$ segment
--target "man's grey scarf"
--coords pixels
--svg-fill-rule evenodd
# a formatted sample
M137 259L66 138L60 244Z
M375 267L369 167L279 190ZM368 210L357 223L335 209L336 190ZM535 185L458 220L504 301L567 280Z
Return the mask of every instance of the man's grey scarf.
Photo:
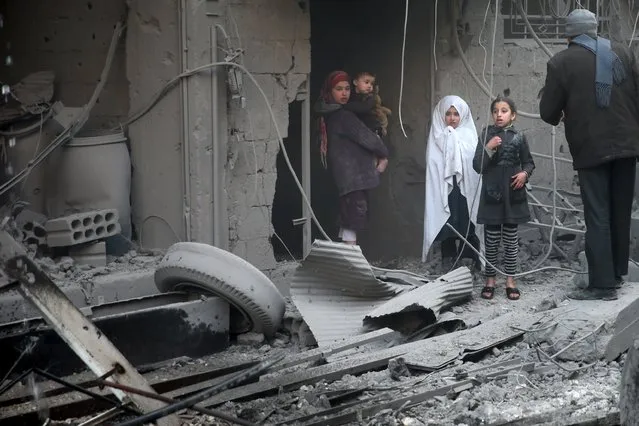
M626 77L626 71L623 63L612 49L610 40L600 37L596 40L586 35L582 34L572 39L571 42L579 45L591 51L596 57L596 75L595 79L596 97L597 105L602 108L607 108L610 103L612 88L613 83L618 85L624 81Z

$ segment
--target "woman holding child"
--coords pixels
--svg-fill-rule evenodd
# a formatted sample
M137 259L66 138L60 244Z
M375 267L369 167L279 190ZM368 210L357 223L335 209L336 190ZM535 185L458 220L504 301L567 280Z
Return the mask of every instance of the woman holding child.
M345 107L349 101L351 93L351 83L349 75L342 71L333 71L326 79L322 89L320 98L315 107L315 111L320 115L320 150L324 161L327 157L339 192L340 200L339 216L340 230L339 235L343 242L350 244L357 244L357 232L366 228L368 221L368 191L379 185L379 175L383 170L378 169L379 159L387 159L388 151L381 138L361 121L354 112Z
M479 202L479 192L480 176L473 168L473 161L478 139L476 128L468 104L459 96L445 96L436 106L433 112L430 131L426 149L426 164L424 234L422 260L425 261L434 241L440 241L444 263L451 264L458 255L473 259L476 268L480 268L479 256L461 240L446 224L449 224L469 241L476 250L480 250L481 227L477 225L477 214Z

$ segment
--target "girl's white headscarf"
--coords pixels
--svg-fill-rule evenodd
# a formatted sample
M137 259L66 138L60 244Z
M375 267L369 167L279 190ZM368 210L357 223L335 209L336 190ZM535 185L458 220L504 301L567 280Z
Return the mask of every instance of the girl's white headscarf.
M471 221L475 224L477 236L481 239L483 233L476 223L479 194L480 176L473 170L472 163L478 140L478 134L468 105L463 99L457 96L447 96L439 101L433 112L429 136L426 149L425 209L424 226L424 237L422 258L424 262L435 239L450 216L448 197L453 188L453 179L455 175L462 194L466 197ZM445 119L446 113L451 106L456 109L460 117L460 122L456 129L446 125Z

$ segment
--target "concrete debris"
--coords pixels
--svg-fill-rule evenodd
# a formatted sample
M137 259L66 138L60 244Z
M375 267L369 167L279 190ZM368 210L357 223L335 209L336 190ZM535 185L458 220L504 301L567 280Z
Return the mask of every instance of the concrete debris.
M75 262L80 265L89 265L95 267L105 267L107 263L106 246L106 242L101 241L72 246L69 250L69 256L74 259Z
M241 334L237 336L237 343L243 345L262 345L265 341L265 336L261 333L255 333L249 332L251 333L247 333Z
M553 314L553 319L535 325L531 328L536 331L527 334L526 338L528 342L537 344L542 343L547 344L546 351L560 360L591 363L604 358L611 362L629 348L639 328L637 317L639 310L639 289L635 286L628 286L619 290L619 299L605 304L598 301L582 301L575 303L565 304L559 308L545 312Z
M160 256L150 256L133 253L128 254L109 263L104 267L95 267L77 264L73 258L67 256L60 258L56 261L47 257L41 257L34 259L78 308L82 308L90 306L155 295L159 293L154 281L155 267L160 260ZM4 291L0 296L0 323L19 321L39 316L38 311L14 290Z
M173 398L180 398L211 386L267 356L286 352L286 358L255 382L226 390L202 404L257 424L335 425L340 424L404 425L565 424L619 424L617 405L625 351L636 335L639 289L629 283L620 290L620 300L608 302L566 300L563 295L574 275L561 272L543 273L518 280L525 303L507 301L501 286L493 301L474 298L482 286L473 289L471 272L464 267L432 281L421 275L372 268L356 247L316 242L310 255L288 278L292 280L291 294L281 326L269 339L260 333L237 334L237 343L211 357L202 357L167 369L167 380L175 380L175 388L155 379L148 382ZM72 298L77 298L83 312L95 319L119 303L97 305L98 299L112 299L147 291L159 258L132 252L98 268L81 265L74 258L37 259L42 268L60 277L61 288ZM0 394L0 413L11 425L27 417L13 416L15 408ZM71 406L70 400L54 393L46 399L59 413ZM183 424L216 424L210 417L189 414ZM395 327L395 323L406 322L411 311L419 313L419 326ZM392 265L418 271L441 271L435 265L416 263L421 268ZM218 372L210 370L220 357L234 362ZM413 333L405 335L389 328L366 332L368 328L385 324ZM344 331L350 320L351 309L360 318L357 326ZM537 262L525 246L521 256L533 266ZM33 414L32 404L18 404L25 416ZM35 327L37 323L33 318L22 319L21 327ZM92 410L89 397L82 397L85 410ZM319 347L305 351L305 346L314 344L316 338ZM156 294L145 299L181 293ZM0 297L0 317L5 315ZM366 300L365 291L376 297ZM385 322L363 324L373 319ZM21 391L31 396L29 388Z
M415 287L384 282L376 278L370 265L363 255L359 247L333 242L315 241L309 254L294 273L291 282L291 298L312 332L320 347L328 345L336 341L366 332L363 326L363 319L371 311L396 295Z
M63 247L76 245L106 238L118 234L121 229L119 222L119 215L117 209L104 209L80 213L58 218L48 220L45 224L47 236L47 245L50 247Z
M473 278L469 269L465 267L461 267L432 281L426 283L420 287L402 294L379 306L364 317L364 325L377 328L388 327L409 334L420 328L437 322L440 312L456 303L469 299L472 295L473 283Z

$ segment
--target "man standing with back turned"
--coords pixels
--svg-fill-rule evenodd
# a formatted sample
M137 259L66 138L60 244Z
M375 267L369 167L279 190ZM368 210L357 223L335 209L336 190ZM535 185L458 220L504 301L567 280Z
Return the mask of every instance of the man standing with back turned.
M597 36L597 20L593 12L578 8L569 14L566 21L566 34L569 44L567 49L556 54L548 61L546 81L540 103L541 118L553 126L564 120L566 137L573 160L573 165L578 174L586 224L585 248L589 272L589 284L586 289L573 291L568 296L573 299L595 299L612 300L617 298L617 289L622 285L622 276L628 272L631 215L636 169L636 158L639 154L639 74L635 57L628 48Z

